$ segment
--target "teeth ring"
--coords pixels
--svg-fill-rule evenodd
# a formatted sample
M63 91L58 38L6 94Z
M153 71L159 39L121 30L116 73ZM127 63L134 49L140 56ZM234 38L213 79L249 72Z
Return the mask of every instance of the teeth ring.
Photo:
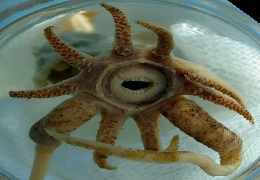
M145 77L133 77L135 78L130 78L126 80L125 81L125 82L134 81L148 82L149 82L151 81L147 78Z

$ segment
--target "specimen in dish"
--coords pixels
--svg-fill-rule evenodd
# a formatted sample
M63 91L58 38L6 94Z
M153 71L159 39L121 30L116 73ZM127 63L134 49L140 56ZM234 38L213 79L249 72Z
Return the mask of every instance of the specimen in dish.
M99 167L112 170L117 168L107 162L108 156L113 155L128 159L158 163L166 163L189 162L197 165L208 174L221 176L230 174L238 168L243 157L242 142L240 137L212 117L198 105L187 97L187 95L197 96L204 99L225 107L238 113L253 124L254 122L252 115L246 110L244 101L241 96L234 88L207 69L198 64L189 62L173 56L172 52L174 45L172 34L168 30L153 24L137 20L136 23L154 32L158 37L157 42L154 46L138 45L133 45L130 23L122 11L115 7L105 4L100 4L113 15L115 26L114 44L111 51L104 52L95 57L80 52L66 43L55 34L51 25L44 30L44 35L56 52L68 63L81 71L77 76L70 78L59 83L36 90L18 91L10 91L10 96L16 98L49 98L73 93L73 97L61 103L48 114L32 126L29 136L36 144L36 154L31 179L43 179L47 170L54 150L64 141L70 144L94 150L94 161ZM175 126L199 142L219 153L220 159L220 164L216 163L207 156L197 153L186 151L178 151L178 136L174 136L168 148L163 150L161 146L160 137L159 118L161 114ZM140 131L144 150L135 150L114 146L119 132L122 128L127 118L132 118L136 123ZM95 141L84 140L71 137L70 133L95 116L99 111L102 117Z

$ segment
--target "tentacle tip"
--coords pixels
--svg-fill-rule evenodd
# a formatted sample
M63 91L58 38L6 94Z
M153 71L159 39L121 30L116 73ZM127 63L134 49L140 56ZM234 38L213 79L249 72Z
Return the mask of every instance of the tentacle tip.
M52 29L55 28L60 29L57 27L53 26L49 26L44 29L44 34L46 37L51 36L52 32Z
M115 166L111 165L108 163L101 163L97 165L99 166L97 167L104 169L111 170L115 170L118 168Z
M250 118L249 121L253 126L255 123L255 122L254 118Z
M46 32L52 30L54 28L60 29L58 27L54 26L49 26L45 28L44 31Z
M15 97L15 92L14 91L10 91L9 94L10 97Z
M255 121L253 117L249 111L247 110L245 110L243 114L242 114L244 118L248 120L252 125L255 124Z
M176 136L172 136L174 137L172 138L168 147L165 151L177 152L179 148L179 136L178 135L174 135Z
M15 98L25 98L29 99L32 97L26 96L22 96L24 95L24 91L10 91L9 94L10 97Z
M113 7L109 5L104 3L100 3L100 7L101 6L106 9L111 8Z
M143 21L139 20L137 20L133 21L137 24L141 25L142 26L146 27L147 23Z
M150 29L149 26L150 24L148 22L140 21L142 20L137 20L133 22L135 22L135 23L140 25L146 28Z

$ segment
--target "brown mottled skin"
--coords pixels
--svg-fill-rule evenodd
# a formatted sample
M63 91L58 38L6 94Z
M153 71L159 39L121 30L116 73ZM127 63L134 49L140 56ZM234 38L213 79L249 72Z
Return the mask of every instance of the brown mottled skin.
M117 8L106 4L100 4L112 14L115 24L115 38L112 51L103 53L95 58L82 53L71 47L62 40L52 31L53 27L47 27L44 31L44 35L55 51L61 55L64 61L81 70L80 74L57 84L36 90L20 91L10 91L10 96L16 98L49 98L74 93L73 97L65 101L56 107L48 114L32 126L29 137L36 143L36 156L32 173L31 179L42 179L47 171L50 158L45 162L45 168L40 174L37 170L44 162L39 160L42 154L47 153L50 157L62 140L74 145L80 146L94 150L94 161L100 168L113 169L117 168L107 163L107 156L112 155L124 158L158 163L189 162L198 165L207 173L211 175L228 175L239 167L243 155L241 138L217 121L194 102L188 99L185 95L197 96L237 112L252 123L254 123L253 117L246 109L241 95L231 86L202 66L174 57L171 53L174 47L172 34L166 29L146 22L136 21L136 23L143 26L157 34L158 38L157 43L150 47L138 45L134 46L132 42L130 24L123 12ZM219 153L221 161L218 165L208 157L200 154L186 151L178 151L178 139L175 135L167 150L162 150L160 139L159 116L164 115L172 124L191 137ZM119 132L122 128L127 118L133 118L139 128L144 146L144 150L136 150L126 149L114 146ZM99 110L102 117L96 138L96 142L69 137L69 133L73 131L96 115Z

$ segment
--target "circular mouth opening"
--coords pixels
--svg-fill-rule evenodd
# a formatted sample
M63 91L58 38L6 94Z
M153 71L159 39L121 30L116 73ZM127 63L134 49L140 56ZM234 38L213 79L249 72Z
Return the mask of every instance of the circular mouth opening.
M145 62L147 63L128 62L126 63L119 64L116 66L111 66L112 68L105 75L100 78L100 90L106 99L110 102L114 103L118 106L138 110L136 109L144 108L162 100L166 97L168 93L172 92L174 84L174 79L175 71L170 70L166 67L156 64Z
M135 91L146 89L152 86L152 83L148 81L134 80L126 80L120 85L127 89Z

